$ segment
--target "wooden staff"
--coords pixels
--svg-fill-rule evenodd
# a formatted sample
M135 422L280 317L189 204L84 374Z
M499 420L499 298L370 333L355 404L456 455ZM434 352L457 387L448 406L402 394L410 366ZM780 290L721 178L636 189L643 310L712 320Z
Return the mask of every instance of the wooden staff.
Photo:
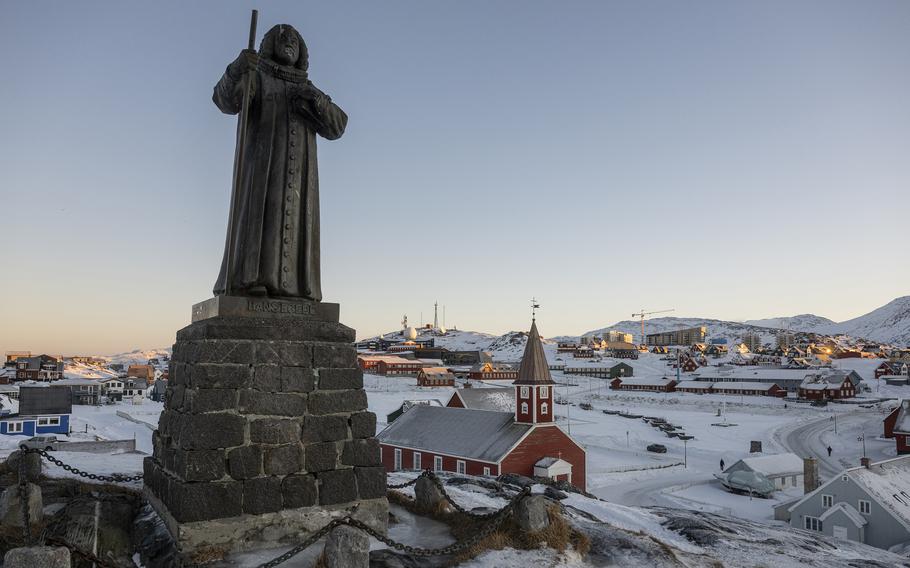
M253 74L251 70L247 70L244 77L242 106L238 119L238 128L230 206L228 228L227 259L225 289L226 295L232 295L234 288L233 262L234 252L234 233L235 219L237 215L237 197L242 179L246 134ZM258 10L252 10L248 45L248 50L254 50L258 17Z

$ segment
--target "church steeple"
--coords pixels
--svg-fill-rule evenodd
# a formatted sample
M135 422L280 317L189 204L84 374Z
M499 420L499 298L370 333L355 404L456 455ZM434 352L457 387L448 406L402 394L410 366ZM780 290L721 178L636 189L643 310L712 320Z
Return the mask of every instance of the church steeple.
M528 337L526 347L520 365L518 377L514 382L515 388L516 406L515 419L517 423L532 423L553 422L552 398L552 385L554 384L545 355L536 324L536 319L532 319L532 324Z

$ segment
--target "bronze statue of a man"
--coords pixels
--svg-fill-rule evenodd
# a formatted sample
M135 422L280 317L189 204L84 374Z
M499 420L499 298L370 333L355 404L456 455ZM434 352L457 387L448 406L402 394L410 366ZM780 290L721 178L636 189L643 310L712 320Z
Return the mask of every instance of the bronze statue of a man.
M243 147L236 148L240 170L235 170L234 216L230 224L221 270L214 288L215 295L230 294L244 296L299 297L320 301L322 297L320 280L319 201L316 144L316 134L331 140L339 138L345 131L347 115L307 79L308 55L302 36L290 25L277 25L267 32L261 43L259 53L246 49L228 67L214 89L213 101L223 113L238 114L242 106L245 74L252 73ZM230 287L227 280L229 268L231 272Z

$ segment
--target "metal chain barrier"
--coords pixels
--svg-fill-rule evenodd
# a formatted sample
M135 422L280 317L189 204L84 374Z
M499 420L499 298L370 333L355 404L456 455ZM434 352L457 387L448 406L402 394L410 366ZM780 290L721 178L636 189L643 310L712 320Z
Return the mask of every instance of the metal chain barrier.
M319 530L314 533L301 543L283 554L266 563L259 565L258 568L271 568L281 564L298 554L313 544L327 534L332 530L343 523L343 519L337 519L332 521Z
M400 489L416 484L419 479L426 476L429 472L429 470L424 470L420 475L413 479L407 482L395 485L387 485L387 489L393 490Z
M511 500L506 506L489 516L493 518L479 531L469 539L440 548L430 549L412 546L398 542L379 532L361 521L350 517L334 520L313 534L300 544L283 554L268 562L261 564L256 568L272 568L279 565L300 553L338 526L345 525L361 530L381 542L394 549L416 556L432 556L451 555L473 546L492 535L512 512L519 501L531 494L530 488L526 487ZM416 483L416 479L425 476L433 478L437 477L428 470L407 484Z
M459 512L474 518L481 519L489 518L498 514L498 511L494 511L489 513L475 513L466 509L453 500L451 496L447 493L441 480L433 473L428 470L427 472L427 476L434 484L448 502Z
M426 469L418 476L408 482L396 485L387 485L388 489L398 489L410 486L416 484L420 478L425 477L431 480L444 497L458 512L474 518L481 519L489 518L496 515L499 511L494 511L487 513L475 513L459 505L446 491L441 479L430 469Z
M451 555L473 546L493 534L511 513L520 500L531 494L531 487L526 487L512 498L502 509L488 513L473 513L460 505L447 493L441 480L435 473L428 469L410 481L394 485L387 485L388 489L400 489L414 485L423 477L430 479L448 502L459 512L477 519L490 520L476 534L469 539L440 548L430 549L412 546L395 541L359 520L349 517L333 520L311 535L298 545L272 560L261 565L257 568L270 568L280 565L301 552L325 536L339 526L345 525L356 528L392 548L416 556L430 556ZM32 540L27 503L28 494L25 455L35 453L67 471L88 479L106 482L126 482L139 481L145 478L142 474L131 476L117 474L108 476L86 472L69 465L50 455L47 451L33 448L21 448L21 455L19 463L19 489L24 527L23 532L26 545L32 545ZM48 536L45 540L65 547L73 553L103 568L119 568L119 567L71 544L58 537Z
M37 453L49 461L65 470L87 479L106 482L127 482L140 481L144 478L143 474L131 476L115 474L110 476L103 475L86 472L65 463L49 454L46 450L42 450L33 448L22 448L23 453Z

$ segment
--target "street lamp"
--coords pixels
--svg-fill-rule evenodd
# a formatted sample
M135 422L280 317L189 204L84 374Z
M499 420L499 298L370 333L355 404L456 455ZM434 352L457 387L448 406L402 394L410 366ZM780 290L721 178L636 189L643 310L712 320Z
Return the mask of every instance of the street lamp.
M689 440L683 440L684 444L684 468L688 469L687 468L687 441Z
M866 457L865 435L864 430L861 435L857 438L857 440L862 442L863 448L863 457L866 458Z

